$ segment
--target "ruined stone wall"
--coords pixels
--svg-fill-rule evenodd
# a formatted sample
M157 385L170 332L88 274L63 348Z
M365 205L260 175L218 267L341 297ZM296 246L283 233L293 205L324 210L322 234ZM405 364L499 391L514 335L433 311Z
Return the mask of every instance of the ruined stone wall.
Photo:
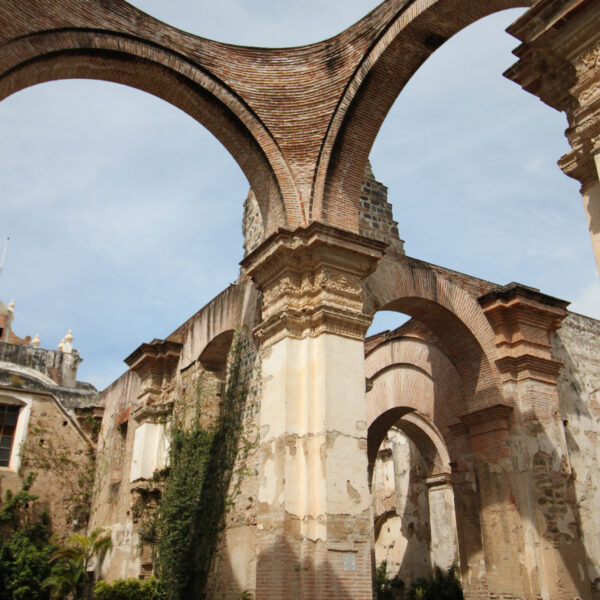
M360 195L359 218L359 233L364 236L388 244L388 251L402 255L404 254L404 242L399 238L398 223L393 220L392 205L387 201L389 188L375 179L370 163L367 163L363 177Z
M68 353L57 350L49 350L4 342L0 342L0 361L13 365L18 365L35 370L49 377L57 384L66 387L75 387L76 381L77 368L81 360L76 350Z
M256 249L264 240L264 234L265 236L263 221L259 206L253 191L250 189L248 195L244 202L244 209L242 221L242 231L244 239L244 256Z
M600 443L600 344L600 321L570 312L552 338L554 358L562 362L558 383L562 421L568 452L568 458L574 482L575 498L565 498L567 502L578 508L586 555L586 566L592 585L593 599L600 598ZM569 533L577 536L580 532L576 530Z
M241 293L238 285L223 293L172 334L167 341L157 340L140 346L127 360L131 369L102 393L100 399L105 409L99 441L94 501L90 529L99 526L111 529L114 547L104 561L100 576L110 579L151 575L153 568L152 548L147 544L140 545L140 528L158 504L163 489L168 458L168 432L166 424L176 415L185 415L184 422L190 424L195 414L199 414L199 426L208 431L217 425L227 384L227 361L234 334L232 330L241 320L244 306L252 312L256 307L249 300L256 295ZM258 412L260 404L260 370L257 350L247 329L239 338L244 383L248 388L243 414L244 425L227 498L228 510L225 529L214 560L209 597L237 599L242 591L255 588L255 542L257 495L257 459Z

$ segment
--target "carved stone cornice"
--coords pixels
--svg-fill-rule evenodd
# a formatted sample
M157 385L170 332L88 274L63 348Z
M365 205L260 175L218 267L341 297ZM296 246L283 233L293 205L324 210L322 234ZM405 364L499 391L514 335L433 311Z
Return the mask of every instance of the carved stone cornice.
M504 72L504 76L518 84L526 91L540 98L543 102L559 111L567 111L576 106L576 99L572 96L571 89L577 81L575 68L569 61L551 51L546 46L540 49L523 45L514 52L519 56L519 61Z
M588 78L593 77L600 69L600 41L594 45L585 49L584 51L577 56L574 62L575 64L577 77L579 81L584 81Z
M591 138L597 136L600 117L600 3L587 0L567 0L563 2L541 0L506 30L523 42L514 52L519 58L518 62L506 71L505 75L555 109L566 112L570 125L566 133L573 150L559 160L559 165L565 174L579 181L584 188L599 179L592 156L594 149Z
M496 338L497 355L496 364L503 376L504 381L516 381L526 379L534 379L547 383L555 383L561 364L552 359L550 334L557 329L565 316L568 302L540 293L539 290L513 283L492 291L478 299L494 331Z
M584 149L583 145L577 145L569 152L561 157L558 161L559 168L568 176L578 181L581 185L583 189L596 182L598 178L595 162L591 153L591 149Z
M348 232L314 222L309 227L292 232L282 230L270 237L258 248L244 259L241 264L263 294L262 321L255 330L257 337L264 343L272 343L284 337L302 338L327 332L362 340L370 324L371 318L363 312L363 282L368 275L373 272L385 249L385 244Z
M174 369L178 362L181 350L181 344L176 342L155 339L150 343L141 344L138 348L125 359L126 364L139 375L142 380L151 375L157 375L170 374Z
M168 401L166 402L161 402L153 404L142 404L137 406L131 413L132 419L139 423L145 422L156 423L164 421L166 419L172 414L174 403L173 401Z
M180 356L182 345L178 342L155 339L151 342L142 344L124 360L131 370L136 372L140 378L140 388L138 394L138 400L145 404L151 404L157 400L172 387L172 381Z

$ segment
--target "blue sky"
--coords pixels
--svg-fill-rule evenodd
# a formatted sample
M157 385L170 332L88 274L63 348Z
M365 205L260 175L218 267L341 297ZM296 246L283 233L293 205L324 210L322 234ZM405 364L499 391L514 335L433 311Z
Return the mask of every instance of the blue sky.
M16 302L15 330L20 336L40 334L43 347L54 348L69 328L84 360L79 375L101 389L126 369L122 360L142 342L164 337L236 278L242 253L241 215L248 184L232 158L205 129L179 110L138 90L97 81L58 81L28 88L0 102L0 176L3 182L0 209L0 241L11 236L5 268L0 278L0 300ZM577 183L562 175L555 161L569 149L563 134L567 119L500 75L515 60L511 52L518 42L503 31L522 11L515 10L494 15L466 29L438 50L403 91L387 118L373 148L371 160L376 177L389 187L389 198L409 255L502 284L516 280L572 302L571 309L600 318L600 287ZM244 45L281 46L309 43L334 35L366 14L377 3L364 0L222 2L137 0L136 6L166 22L205 37ZM389 328L400 320L378 317L375 327Z

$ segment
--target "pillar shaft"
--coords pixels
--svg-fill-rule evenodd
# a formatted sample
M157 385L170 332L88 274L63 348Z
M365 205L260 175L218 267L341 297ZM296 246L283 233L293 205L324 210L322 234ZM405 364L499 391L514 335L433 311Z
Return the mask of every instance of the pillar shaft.
M519 528L522 547L520 560L528 583L527 598L549 600L569 600L576 598L590 599L590 583L586 568L585 552L580 534L581 526L561 416L557 385L560 363L553 358L550 336L559 326L566 313L566 302L545 295L536 290L511 283L480 298L480 302L496 333L497 357L496 363L502 375L506 398L513 400L513 408L506 422L506 434L502 445L507 457L497 461L496 478L502 475L510 495L505 498L519 513L514 526Z
M373 270L384 246L355 235L316 224L304 230L278 234L246 258L243 264L263 292L263 320L255 332L261 343L263 389L260 413L260 433L257 584L257 599L308 598L371 599L371 540L372 520L367 476L364 336L370 320L362 313L362 287L364 278Z

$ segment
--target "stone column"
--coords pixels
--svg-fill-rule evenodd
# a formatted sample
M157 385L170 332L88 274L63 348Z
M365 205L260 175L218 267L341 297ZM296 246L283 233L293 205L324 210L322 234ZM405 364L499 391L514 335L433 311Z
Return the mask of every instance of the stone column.
M486 575L479 584L473 579L470 592L491 598L512 598L537 600L537 596L530 594L528 576L522 565L523 546L518 509L514 501L514 488L510 476L510 450L507 443L512 407L504 404L496 404L465 415L460 419L467 429L473 456L474 482L477 491L481 541ZM472 565L473 575L476 575L476 566Z
M450 474L442 473L429 476L426 481L428 489L431 541L431 560L433 565L445 570L458 558L458 548L456 518L453 489Z
M480 303L496 334L497 356L496 364L501 373L506 396L514 401L514 409L506 425L503 447L506 457L498 462L498 470L505 473L511 496L507 498L517 509L521 522L515 522L523 542L520 559L529 579L529 598L552 600L590 599L590 586L581 534L581 527L558 397L557 378L561 364L552 359L550 335L560 324L565 315L566 302L543 294L537 290L516 284L511 284L480 297Z
M263 390L260 413L260 444L258 509L257 599L371 599L371 541L372 521L367 475L364 351L363 339L371 320L363 313L363 280L372 272L384 248L383 244L315 223L305 229L275 234L241 263L263 293L263 319L255 332L261 344Z

